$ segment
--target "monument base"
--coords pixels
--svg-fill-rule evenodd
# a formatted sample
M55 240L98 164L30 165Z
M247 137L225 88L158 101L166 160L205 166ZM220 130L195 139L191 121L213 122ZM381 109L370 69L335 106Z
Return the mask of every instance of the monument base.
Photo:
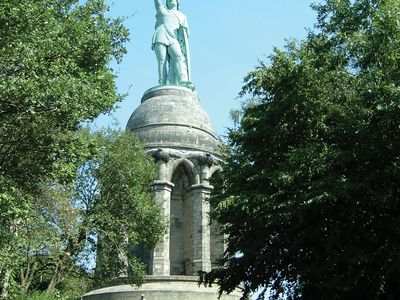
M198 277L194 276L147 276L144 284L140 287L129 285L121 285L104 288L92 291L82 296L82 300L139 300L143 299L148 300L218 300L218 289L217 285L210 287L206 287L198 284ZM224 293L220 299L223 300L240 300L241 294L237 292L234 292L228 295Z

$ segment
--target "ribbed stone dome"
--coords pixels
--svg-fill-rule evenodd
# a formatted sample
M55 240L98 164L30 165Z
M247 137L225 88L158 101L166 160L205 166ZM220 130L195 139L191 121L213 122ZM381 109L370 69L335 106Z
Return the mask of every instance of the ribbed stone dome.
M132 113L126 128L136 133L146 148L169 148L187 150L199 150L214 153L218 153L218 143L213 131L209 118L205 111L201 108L199 99L196 93L187 88L175 86L162 86L149 89L142 98L141 105Z

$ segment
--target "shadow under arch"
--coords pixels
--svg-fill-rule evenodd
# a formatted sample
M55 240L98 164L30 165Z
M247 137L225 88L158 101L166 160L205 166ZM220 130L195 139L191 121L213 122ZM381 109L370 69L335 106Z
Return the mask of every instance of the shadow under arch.
M193 216L193 202L192 195L190 192L190 188L194 183L194 165L188 159L179 159L173 162L172 168L171 181L174 185L171 192L170 213L170 275L192 275L192 265L193 255L192 251L193 245L193 236L191 233L191 227Z
M177 170L184 169L189 177L191 184L191 185L199 183L199 179L195 171L196 167L194 163L189 160L185 158L180 158L170 162L169 169L171 170L169 176L168 180L172 182L173 182L173 178L176 174Z

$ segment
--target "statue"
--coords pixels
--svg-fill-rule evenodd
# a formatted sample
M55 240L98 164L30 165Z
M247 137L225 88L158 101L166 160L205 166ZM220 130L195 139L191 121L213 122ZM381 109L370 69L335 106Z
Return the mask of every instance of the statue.
M189 32L188 23L185 15L179 11L179 0L166 0L166 8L161 2L161 0L154 0L157 13L156 18L155 30L152 41L152 48L155 52L158 64L159 84L164 85L169 84L186 86L193 89L190 79L190 63L188 38Z

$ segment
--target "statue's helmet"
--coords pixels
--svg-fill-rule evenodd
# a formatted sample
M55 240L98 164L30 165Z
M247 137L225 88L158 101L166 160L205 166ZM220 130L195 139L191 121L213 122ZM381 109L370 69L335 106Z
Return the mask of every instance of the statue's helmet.
M166 5L168 9L171 9L171 2L174 1L176 2L177 9L179 10L179 6L180 6L179 0L167 0L166 3Z

